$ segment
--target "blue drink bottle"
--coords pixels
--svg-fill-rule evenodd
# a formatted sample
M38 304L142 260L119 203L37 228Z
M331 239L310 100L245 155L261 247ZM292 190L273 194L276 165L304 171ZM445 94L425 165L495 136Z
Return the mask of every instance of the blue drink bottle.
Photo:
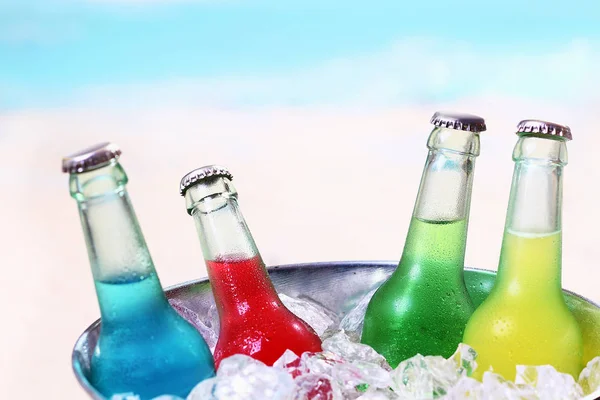
M70 174L70 194L77 202L101 313L101 326L100 335L92 357L90 381L95 388L109 399L114 394L133 392L143 400L166 394L176 395L185 398L195 385L215 374L214 361L208 346L198 331L186 321L170 306L162 288L126 189L128 178L118 159L121 152L115 144L103 143L79 152L63 159L63 171Z

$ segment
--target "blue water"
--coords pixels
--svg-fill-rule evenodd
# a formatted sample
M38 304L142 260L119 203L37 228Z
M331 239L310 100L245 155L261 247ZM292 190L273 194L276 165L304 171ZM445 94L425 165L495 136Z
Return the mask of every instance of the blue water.
M172 394L185 398L195 385L206 378L214 376L214 364L211 352L199 332L171 308L164 295L158 279L154 273L142 279L107 282L95 281L102 314L101 334L92 359L90 380L94 387L109 399L112 394L131 392L139 395L142 400L151 399L163 394Z

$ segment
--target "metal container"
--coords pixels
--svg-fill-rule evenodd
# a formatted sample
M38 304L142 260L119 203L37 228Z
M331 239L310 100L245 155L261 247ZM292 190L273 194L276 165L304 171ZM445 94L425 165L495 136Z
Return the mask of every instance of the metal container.
M349 311L369 291L382 283L393 271L397 265L397 261L350 261L348 262L324 262L278 266L269 268L270 276L278 292L294 297L304 294L341 315ZM91 385L88 380L91 357L99 334L100 320L97 320L86 329L76 342L72 355L72 367L79 383L92 399L105 400ZM166 289L168 298L177 298L184 306L204 316L214 301L208 279L202 279L180 284ZM600 331L600 306L583 297L568 291L564 290L570 308L583 326L584 336L593 337L594 345L600 349ZM465 279L469 293L477 307L487 297L495 281L495 272L479 269L465 268Z

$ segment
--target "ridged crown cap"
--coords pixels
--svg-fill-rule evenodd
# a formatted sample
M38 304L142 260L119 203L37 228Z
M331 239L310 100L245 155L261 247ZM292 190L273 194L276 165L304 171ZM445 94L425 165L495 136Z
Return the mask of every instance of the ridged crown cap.
M188 188L204 179L215 177L225 177L232 181L233 176L225 167L217 165L209 165L207 166L201 167L194 170L185 175L181 180L179 190L181 196L185 195L185 192Z
M81 173L93 170L108 165L113 159L118 159L121 154L121 149L114 143L108 142L104 142L89 147L67 156L62 159L62 171L65 173Z
M517 126L517 133L536 133L544 135L553 136L563 137L567 140L572 140L572 135L571 130L568 126L541 120L530 119L521 121Z
M434 125L439 127L474 132L482 132L486 130L485 120L481 117L475 115L463 113L454 113L437 111L433 116L430 122Z

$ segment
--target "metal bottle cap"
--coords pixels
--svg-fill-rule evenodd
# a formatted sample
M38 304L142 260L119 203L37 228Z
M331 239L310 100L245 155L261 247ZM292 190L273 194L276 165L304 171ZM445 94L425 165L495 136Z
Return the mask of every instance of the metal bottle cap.
M537 133L550 136L556 136L565 138L567 140L572 140L571 130L568 126L540 120L535 120L524 120L520 122L517 126L517 133Z
M118 159L121 154L121 150L115 143L103 142L87 148L63 158L62 163L62 171L70 174L90 171L107 165L114 159Z
M458 113L442 112L438 111L433 116L430 121L434 126L453 129L474 132L481 132L486 131L486 127L485 120L481 117L470 114Z
M190 172L183 177L180 182L180 195L184 196L187 189L197 183L204 179L216 177L225 177L232 181L233 176L226 168L218 165L210 165L201 167Z

